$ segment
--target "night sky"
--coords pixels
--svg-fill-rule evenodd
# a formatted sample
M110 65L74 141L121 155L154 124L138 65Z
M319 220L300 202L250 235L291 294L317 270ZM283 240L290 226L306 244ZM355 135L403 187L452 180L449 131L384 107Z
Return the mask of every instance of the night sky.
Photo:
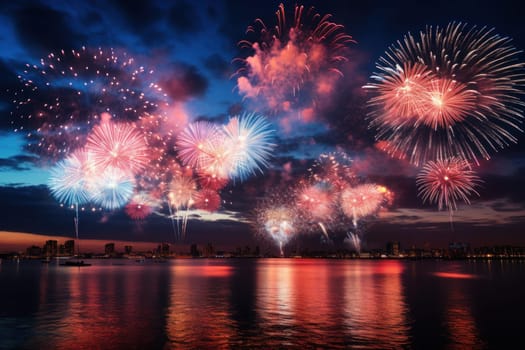
M421 202L415 180L418 169L406 161L391 158L375 146L374 131L368 127L365 85L375 70L375 63L387 48L409 32L417 33L428 25L441 26L453 21L494 28L498 34L512 38L512 44L519 50L525 49L525 29L517 1L441 1L422 4L417 1L315 1L298 3L308 8L313 5L317 13L333 15L329 20L344 26L344 33L352 36L356 43L349 43L344 52L347 60L338 67L344 76L336 81L332 92L317 101L314 120L295 119L282 112L268 113L276 132L275 141L276 147L268 167L243 181L232 181L221 191L222 205L215 213L190 212L185 243L213 244L227 248L270 241L253 230L253 214L257 201L271 190L286 189L308 174L307 170L322 153L345 151L353 160L353 168L357 175L367 180L385 185L394 193L393 203L373 217L363 220L363 245L369 248L383 247L387 241L398 240L403 246L443 247L452 241L470 242L474 246L502 244L525 245L525 193L523 189L525 170L524 135L518 132L518 142L492 155L491 159L482 161L474 169L483 182L469 205L460 204L451 221L447 210L438 211L437 205ZM37 64L51 52L90 49L113 49L134 58L134 62L152 72L148 77L163 87L168 101L177 117L187 121L208 121L222 124L237 113L256 111L259 106L240 94L234 74L239 67L235 58L245 58L251 53L237 44L247 37L246 30L258 17L270 27L275 25L279 1L120 1L71 1L31 1L3 2L0 8L0 150L0 231L22 232L73 237L73 211L60 206L48 189L47 183L52 162L26 143L25 133L15 132L13 94L23 87L19 79L27 64ZM80 238L137 241L174 242L172 223L161 210L140 221L131 220L122 209L91 212L89 206L80 215ZM327 247L318 232L298 236L291 244L303 244L322 249ZM56 91L42 89L40 93L43 99L51 99ZM286 11L292 11L296 2L284 2ZM342 238L334 233L335 244L342 244ZM525 55L520 53L519 58L523 63Z

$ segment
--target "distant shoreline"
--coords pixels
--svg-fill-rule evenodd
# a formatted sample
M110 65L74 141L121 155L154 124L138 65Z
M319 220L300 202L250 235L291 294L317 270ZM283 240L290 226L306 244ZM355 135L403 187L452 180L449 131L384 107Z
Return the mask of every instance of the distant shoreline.
M44 245L47 240L56 240L60 244L64 243L67 240L76 240L75 236L60 236L30 233L7 231L0 231L0 254L24 251L29 247L36 245L40 246ZM128 241L109 239L92 239L79 237L81 250L88 252L99 252L104 251L104 245L108 243L115 243L116 247L123 251L125 245L129 245L133 246L134 250L153 250L160 242L138 241Z

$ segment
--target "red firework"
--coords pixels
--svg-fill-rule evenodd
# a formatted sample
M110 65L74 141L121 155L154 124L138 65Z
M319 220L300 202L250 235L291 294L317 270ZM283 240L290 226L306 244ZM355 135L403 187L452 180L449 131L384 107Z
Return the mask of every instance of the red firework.
M131 200L125 207L125 211L127 215L131 218L135 220L140 220L144 219L148 216L153 212L154 202L148 195L144 193L140 193L133 196Z
M307 216L316 219L324 219L329 218L332 216L334 208L333 204L334 200L333 195L328 189L318 185L309 185L300 189L296 196L299 209Z
M511 45L511 39L500 36L493 29L472 27L459 23L451 23L444 27L430 27L416 35L408 34L389 48L377 64L378 72L371 76L372 82L364 86L375 94L370 100L370 125L377 129L376 140L389 142L391 154L401 154L416 165L447 158L460 157L468 161L478 163L479 157L489 159L491 153L517 142L516 134L522 131L520 125L523 121L525 105L522 100L525 89L524 63L518 60L519 51Z
M268 28L261 19L257 19L255 25L248 27L247 33L255 33L259 36L254 41L243 40L238 44L254 53L245 59L238 59L243 63L243 67L237 71L237 84L240 93L246 97L262 102L266 108L275 111L286 111L290 109L299 107L303 109L312 107L317 96L331 94L336 81L342 74L339 67L342 62L346 61L345 52L347 45L354 42L351 36L344 33L343 26L330 21L330 15L322 16L315 12L313 7L306 11L304 7L296 5L292 17L288 18L283 4L280 4L277 14L277 26ZM308 100L312 102L305 106L303 102Z
M382 204L385 199L385 187L374 184L364 184L354 187L348 187L341 192L340 201L341 208L345 215L352 218L355 226L358 219L364 217L377 213L381 207Z
M204 188L196 192L194 196L194 208L199 209L205 210L211 212L217 211L220 207L221 201L220 195L214 190L208 188Z
M429 161L418 175L416 181L419 193L424 202L428 201L431 203L438 204L438 210L442 210L445 206L450 211L456 210L457 206L456 201L463 200L466 204L470 204L469 197L473 194L479 195L475 188L481 181L471 168L470 164L463 159L456 157L444 160Z

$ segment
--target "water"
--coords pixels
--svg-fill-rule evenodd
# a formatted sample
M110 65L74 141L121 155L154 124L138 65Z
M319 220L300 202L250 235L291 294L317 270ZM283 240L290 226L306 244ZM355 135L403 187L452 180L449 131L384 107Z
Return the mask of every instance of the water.
M438 261L283 259L178 259L162 263L119 260L90 260L91 267L65 267L52 263L4 261L0 266L0 348L4 349L208 349L310 349L314 348L399 349L472 349L501 348L502 344L521 343L525 328L523 321L525 313L525 261Z

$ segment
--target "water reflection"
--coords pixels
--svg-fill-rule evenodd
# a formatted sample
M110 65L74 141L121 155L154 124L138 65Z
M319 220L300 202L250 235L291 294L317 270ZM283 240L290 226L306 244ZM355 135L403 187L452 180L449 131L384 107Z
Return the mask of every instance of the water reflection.
M39 336L26 339L22 348L57 349L92 349L96 348L119 349L123 347L144 347L156 344L163 340L162 334L151 330L162 328L162 315L155 310L162 309L163 298L158 288L163 284L158 282L163 276L157 273L149 274L143 268L130 266L124 274L118 267L108 266L96 266L88 268L60 267L49 267L42 270L42 280L39 293L39 307L35 314L34 332ZM158 298L150 298L153 294Z
M166 311L166 331L169 343L166 347L171 348L213 348L218 349L227 348L230 339L233 335L233 331L229 321L231 317L229 310L229 298L230 290L227 284L228 279L233 273L232 267L220 261L206 260L183 260L174 262L170 269L171 277L171 284L169 300L170 305Z
M447 344L447 348L452 349L482 349L487 347L480 338L476 323L471 310L472 297L468 291L469 286L464 280L479 278L478 276L462 271L463 264L452 264L447 267L447 271L442 271L434 273L435 276L454 279L448 285L446 292L445 306L443 312L443 317L448 334L449 343Z
M398 260L374 262L359 261L345 266L344 271L345 277L344 289L345 301L344 305L345 315L345 320L352 338L352 343L369 348L401 348L409 343L407 316L407 309L401 281L401 274L403 270L403 266Z
M519 340L523 331L519 317L525 312L522 301L525 285L525 264L496 265L423 261L376 260L268 259L180 259L161 264L127 262L114 267L110 261L94 262L93 267L72 268L36 262L4 263L0 272L0 287L0 348L19 349L163 349L177 348L214 349L279 349L329 348L334 349L359 348L373 349L396 348L476 348L497 347L499 339Z

